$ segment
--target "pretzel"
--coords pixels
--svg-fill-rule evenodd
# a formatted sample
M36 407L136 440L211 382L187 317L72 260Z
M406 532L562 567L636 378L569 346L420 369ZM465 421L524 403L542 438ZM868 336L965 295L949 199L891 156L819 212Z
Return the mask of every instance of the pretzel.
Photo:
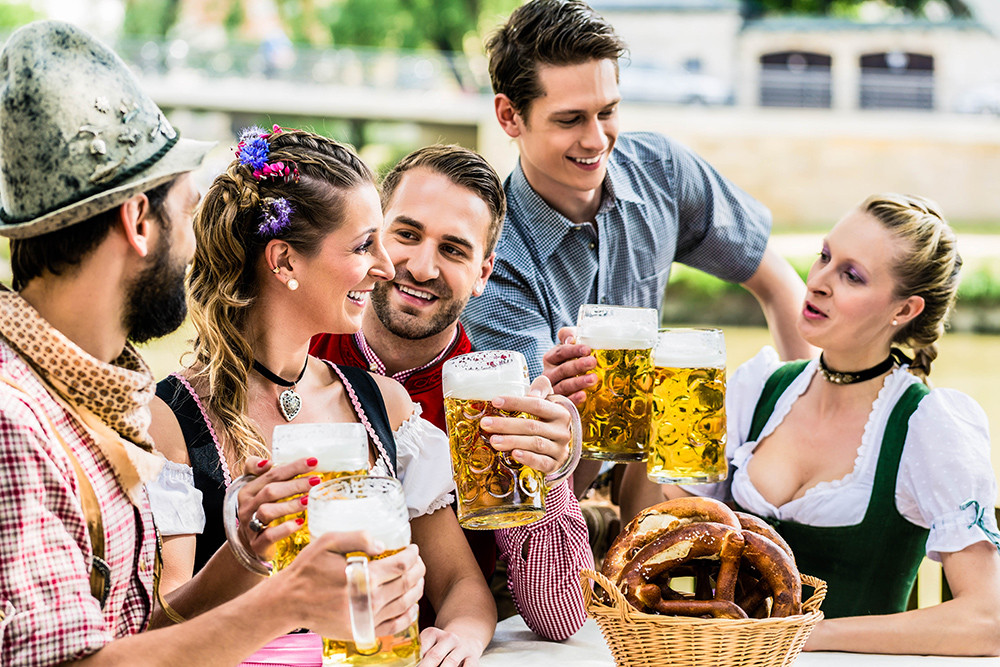
M642 612L647 608L654 612L732 618L747 618L745 613L736 614L734 599L740 558L745 546L745 541L741 530L727 525L711 522L701 522L686 525L661 536L641 549L621 573L620 587L627 601ZM701 559L718 559L719 565L712 599L700 600L689 598L676 599L677 592L670 588L671 571L680 565ZM719 602L730 603L725 605L715 604Z
M714 522L695 522L661 533L642 547L623 567L616 583L630 605L642 612L720 618L749 618L782 617L801 613L801 581L792 556L781 546L753 529L763 530L754 521L744 519L745 529ZM694 575L696 579L695 595L685 594L671 588L672 577Z
M746 543L741 556L762 575L762 582L766 583L772 594L773 602L770 617L781 617L800 614L802 590L800 577L794 561L791 556L770 540L751 531L744 531L742 535Z
M697 497L686 497L663 502L645 509L633 518L614 542L605 556L601 572L612 581L618 585L623 568L633 559L640 550L660 537L682 526L696 522L712 522L726 525L739 529L740 525L737 515L724 504L711 498Z
M794 560L794 556L790 547L784 539L775 531L771 525L756 516L742 512L736 511L735 514L739 521L741 528L745 531L750 531L763 536L769 539L777 545Z

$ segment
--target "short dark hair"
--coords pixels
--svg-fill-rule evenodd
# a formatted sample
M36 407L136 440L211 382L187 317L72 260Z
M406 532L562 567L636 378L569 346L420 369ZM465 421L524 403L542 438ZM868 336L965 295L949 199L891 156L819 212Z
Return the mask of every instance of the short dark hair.
M18 291L24 288L30 281L46 272L57 276L76 266L105 239L118 220L120 205L95 215L88 219L59 230L38 236L24 239L10 239L10 256L13 288ZM177 181L179 177L161 184L146 192L151 214L165 228L169 223L164 208L166 198L170 190Z
M387 208L404 174L414 168L425 167L443 175L456 185L470 190L488 206L491 218L485 244L485 257L489 257L494 250L501 231L506 209L506 200L502 182L493 167L479 154L458 145L435 144L414 151L398 162L383 178L381 195L383 211Z
M532 101L544 94L538 79L538 66L543 65L575 65L595 60L612 59L617 70L617 60L626 54L626 45L608 22L588 5L580 0L532 0L513 11L506 23L494 32L486 43L491 81L494 93L503 94L509 99L515 111L525 117Z

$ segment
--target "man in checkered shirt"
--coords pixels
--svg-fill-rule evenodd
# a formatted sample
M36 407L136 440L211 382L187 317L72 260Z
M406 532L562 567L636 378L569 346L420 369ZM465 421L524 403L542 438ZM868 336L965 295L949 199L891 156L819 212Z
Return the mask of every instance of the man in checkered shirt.
M291 567L268 579L243 569L228 547L222 547L197 577L170 596L174 614L154 606L158 567L156 534L145 486L162 464L147 435L155 380L131 344L169 333L185 319L183 274L195 248L191 216L199 198L191 176L212 144L181 139L114 53L79 28L60 22L38 22L20 29L8 39L0 56L0 232L10 238L14 291L0 287L0 588L0 664L5 666L90 665L235 665L275 637L304 626L333 638L350 638L344 552L375 549L362 534L325 535L303 551ZM414 621L424 569L413 547L371 565L378 636L401 630ZM310 469L305 460L264 472L243 488L244 513L270 488L267 481ZM278 526L248 539L256 552L281 536ZM178 614L195 619L147 633L146 629Z
M588 303L660 308L672 263L676 260L746 287L759 299L782 358L811 357L812 350L796 333L795 318L804 298L804 284L787 262L768 246L770 212L687 148L662 135L646 132L618 134L618 61L626 47L608 23L581 0L533 0L518 8L487 43L496 114L503 131L517 142L521 159L504 184L509 205L492 277L482 297L471 302L461 317L474 346L480 349L515 348L527 356L532 375L544 370L557 390L581 404L585 389L597 382L589 347L573 344L571 328L580 305ZM621 502L623 522L641 508L663 499L657 486L645 480L645 464L628 465ZM576 470L576 492L585 491L597 469L595 462L585 462Z

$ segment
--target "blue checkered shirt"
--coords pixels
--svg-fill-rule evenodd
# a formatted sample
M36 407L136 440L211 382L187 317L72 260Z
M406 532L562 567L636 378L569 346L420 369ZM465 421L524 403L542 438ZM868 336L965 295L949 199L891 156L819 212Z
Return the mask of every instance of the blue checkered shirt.
M575 224L546 203L529 185L519 164L505 182L508 209L492 275L482 296L471 299L461 318L475 349L515 349L525 354L533 378L542 372L542 355L555 344L560 327L575 325L579 305L589 303L659 308L674 260L732 282L743 282L754 274L762 258L770 231L770 213L764 206L716 172L713 167L685 147L661 135L650 133L620 134L609 160L602 201L596 216L596 229L591 223Z

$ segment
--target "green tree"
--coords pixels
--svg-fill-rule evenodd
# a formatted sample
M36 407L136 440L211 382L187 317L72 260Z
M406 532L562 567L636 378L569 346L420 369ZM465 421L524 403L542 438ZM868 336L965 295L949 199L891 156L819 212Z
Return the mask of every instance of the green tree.
M7 32L26 24L32 21L43 17L40 13L33 8L29 2L14 0L8 0L0 2L0 30Z
M855 14L861 4L871 0L750 0L749 5L752 14L770 13L777 14L792 14L842 16L851 16ZM925 7L932 0L881 0L886 6L901 8L907 10L916 16L922 15ZM971 14L967 5L961 0L938 0L947 6L954 17L969 17Z
M470 36L479 36L500 22L501 18L520 4L519 0L336 0L319 11L319 16L329 27L333 43L337 45L413 49L434 49L445 55L456 78L463 87L469 88L475 85L468 72L461 71L458 62L451 54L464 53Z
M179 0L125 0L125 16L123 26L123 33L130 36L152 37L164 37L176 21L179 4Z

